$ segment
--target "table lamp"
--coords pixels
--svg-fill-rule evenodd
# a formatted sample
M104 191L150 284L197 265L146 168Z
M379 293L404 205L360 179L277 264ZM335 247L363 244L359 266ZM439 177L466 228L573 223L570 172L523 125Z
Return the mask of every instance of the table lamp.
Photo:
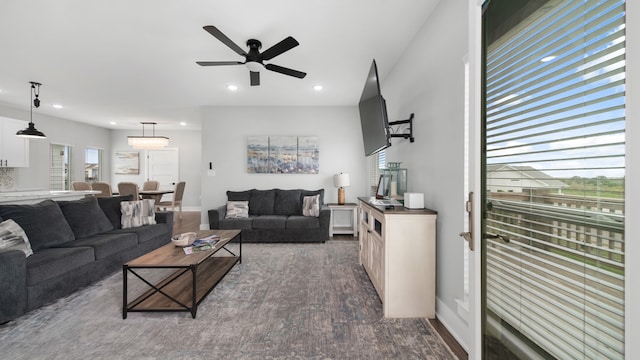
M346 187L350 186L350 181L349 174L342 173L334 175L334 186L338 188L338 204L342 206L345 202L345 192L344 187Z

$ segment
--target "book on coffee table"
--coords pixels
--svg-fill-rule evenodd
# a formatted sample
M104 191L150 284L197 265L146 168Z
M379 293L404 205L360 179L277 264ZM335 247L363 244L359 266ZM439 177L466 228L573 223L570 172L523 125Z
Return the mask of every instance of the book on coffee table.
M211 250L215 249L215 245L220 241L220 237L217 235L213 235L195 240L193 244L189 246L184 248L185 253L188 254L195 252Z

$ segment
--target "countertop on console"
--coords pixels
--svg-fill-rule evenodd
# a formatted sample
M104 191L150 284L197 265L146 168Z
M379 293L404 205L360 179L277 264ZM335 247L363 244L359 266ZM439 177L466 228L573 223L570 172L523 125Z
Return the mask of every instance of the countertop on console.
M412 209L406 208L400 203L396 201L391 202L396 205L389 205L386 203L391 200L385 199L377 199L374 197L358 197L359 200L363 201L377 210L386 214L428 214L437 215L437 211L430 209L426 208L418 209ZM387 206L394 206L392 207L387 208Z
M39 202L45 199L60 200L76 200L90 194L99 194L100 191L89 190L77 191L68 190L66 191L53 191L41 190L39 191L22 191L0 192L0 204L30 204Z

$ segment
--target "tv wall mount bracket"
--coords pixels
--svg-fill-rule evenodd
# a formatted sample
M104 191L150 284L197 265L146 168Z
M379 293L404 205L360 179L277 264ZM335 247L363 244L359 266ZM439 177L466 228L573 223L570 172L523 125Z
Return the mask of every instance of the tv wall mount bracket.
M413 123L414 113L411 113L409 119L389 122L389 127L390 137L409 139L412 144L415 140L413 133ZM405 128L403 133L395 133L390 130L392 126L402 125L406 124L410 125L406 128ZM409 131L408 133L406 132L407 128Z

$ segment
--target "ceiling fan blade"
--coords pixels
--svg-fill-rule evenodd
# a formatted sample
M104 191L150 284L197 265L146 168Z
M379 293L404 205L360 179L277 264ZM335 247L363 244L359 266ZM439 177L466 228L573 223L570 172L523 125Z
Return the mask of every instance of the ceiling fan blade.
M199 61L195 62L199 65L204 66L211 66L230 65L242 65L245 63L238 61Z
M251 72L250 70L250 78L251 86L256 86L260 85L260 73L258 72Z
M283 74L303 79L306 75L306 73L291 69L276 65L272 64L266 64L265 67L266 69L277 72Z
M269 60L295 47L299 45L298 41L296 41L293 37L289 36L273 46L266 50L261 53L262 59L265 60Z
M213 36L233 50L240 55L245 56L248 54L240 47L231 40L219 30L214 26L208 25L203 27L203 29L210 33Z

